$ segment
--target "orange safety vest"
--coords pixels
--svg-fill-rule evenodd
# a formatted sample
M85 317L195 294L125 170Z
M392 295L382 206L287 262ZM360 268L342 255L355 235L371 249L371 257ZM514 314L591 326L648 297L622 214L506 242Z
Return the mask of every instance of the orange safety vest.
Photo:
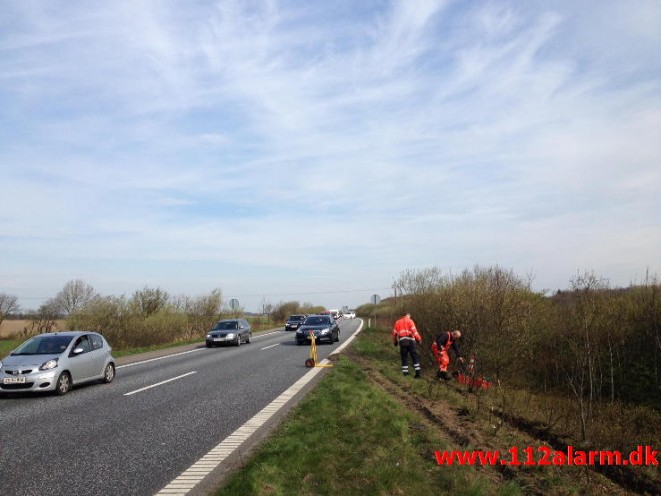
M412 319L407 317L403 317L396 321L393 331L393 342L400 342L403 340L414 340L421 343L421 337L416 328L415 324Z

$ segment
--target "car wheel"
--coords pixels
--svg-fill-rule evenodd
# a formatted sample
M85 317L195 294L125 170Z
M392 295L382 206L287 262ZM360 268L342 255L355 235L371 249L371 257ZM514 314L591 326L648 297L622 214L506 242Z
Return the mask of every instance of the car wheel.
M111 383L113 380L115 376L115 367L113 363L109 363L105 368L103 382L106 383Z
M71 384L71 378L68 372L62 372L58 378L56 384L55 392L59 395L63 395L67 394L70 390L72 385Z
M340 340L340 333L339 330L336 336L335 341L335 342L339 342Z
M251 341L249 340L251 339L251 335L249 332L247 336L246 342L248 345Z
M241 344L241 335L239 334L237 334L236 346L240 346Z
M211 348L212 345L211 344L207 342L206 345L207 348Z

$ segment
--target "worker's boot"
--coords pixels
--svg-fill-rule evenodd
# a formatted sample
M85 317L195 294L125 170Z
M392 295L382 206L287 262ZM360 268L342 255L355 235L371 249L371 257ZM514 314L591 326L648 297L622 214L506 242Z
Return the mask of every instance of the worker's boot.
M415 378L421 378L421 372L420 370L416 370L415 373Z
M447 381L450 381L452 378L451 374L447 371L443 371L442 374L443 379Z

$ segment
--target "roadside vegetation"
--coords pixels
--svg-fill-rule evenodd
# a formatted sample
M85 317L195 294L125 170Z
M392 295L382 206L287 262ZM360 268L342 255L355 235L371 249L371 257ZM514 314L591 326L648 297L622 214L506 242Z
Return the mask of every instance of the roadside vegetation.
M496 495L553 494L571 495L588 494L658 494L661 488L657 467L631 467L620 473L612 473L593 466L513 466L497 464L493 466L438 465L436 451L500 451L507 460L508 449L545 446L559 450L564 449L545 433L532 430L521 418L503 415L503 401L506 396L520 394L501 385L473 392L457 382L438 382L431 369L426 368L422 380L401 377L398 351L391 346L389 328L366 328L317 385L289 415L273 435L258 448L243 468L231 475L217 491L217 495L374 495L407 494L431 495L444 494ZM658 423L646 427L657 431L656 443L658 439ZM642 442L655 442L651 435Z
M89 330L99 332L104 335L118 356L154 349L204 340L204 336L217 320L245 315L242 308L232 310L225 301L220 290L216 289L206 295L191 297L183 295L173 296L158 288L147 287L137 291L131 296L103 296L96 293L93 288L82 281L69 281L58 294L41 306L38 311L19 315L15 297L0 294L0 302L7 301L0 325L10 329L3 336L21 341L36 334L66 330ZM292 307L301 308L297 301L268 307L273 313L245 316L250 322L255 332L284 325L284 319L278 320L280 313ZM0 349L12 349L6 339L0 339ZM14 319L9 321L12 310Z
M514 494L505 483L500 491L496 485L470 467L458 467L452 470L439 469L433 460L433 450L449 448L449 444L440 433L428 428L422 417L399 402L386 391L371 384L362 368L352 361L343 358L335 363L335 367L311 394L296 408L287 421L261 448L248 464L228 481L227 485L218 491L218 495L325 495L414 494L419 495L456 494Z

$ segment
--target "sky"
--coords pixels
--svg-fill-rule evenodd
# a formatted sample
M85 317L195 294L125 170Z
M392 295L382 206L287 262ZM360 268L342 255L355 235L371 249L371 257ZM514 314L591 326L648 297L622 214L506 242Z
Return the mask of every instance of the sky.
M499 266L531 281L535 291L566 289L578 274L593 273L615 287L625 287L661 273L661 10L659 0L531 1L335 0L326 2L259 0L116 1L0 0L0 292L17 296L22 309L36 309L71 280L82 279L102 295L129 296L141 288L160 288L174 295L201 296L217 288L249 311L284 301L354 307L392 294L392 285L405 271L435 268L457 275L476 266Z

